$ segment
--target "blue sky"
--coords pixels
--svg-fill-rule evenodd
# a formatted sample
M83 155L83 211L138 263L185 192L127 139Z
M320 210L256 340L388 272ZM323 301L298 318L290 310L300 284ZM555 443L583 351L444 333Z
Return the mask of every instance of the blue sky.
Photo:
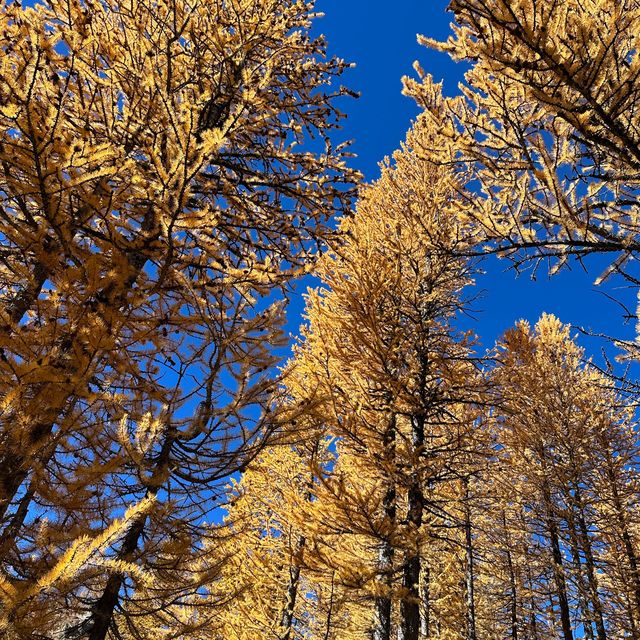
M340 139L354 139L353 151L359 155L353 161L369 181L379 176L378 163L397 148L418 111L412 100L401 95L401 76L413 74L412 64L416 60L439 81L444 80L445 93L453 95L464 74L464 65L451 62L446 55L429 50L417 44L415 35L419 33L445 40L450 30L451 15L446 12L447 0L397 0L391 3L386 0L317 0L317 9L326 15L315 23L314 32L325 34L331 52L357 65L343 76L343 83L362 93L359 100L345 99L341 106L348 115ZM586 262L588 273L577 262L552 278L548 278L545 265L541 265L534 280L528 272L517 276L506 260L488 259L482 266L487 273L476 280L479 298L475 303L475 321L471 324L485 347L490 347L500 335L520 318L535 322L544 311L553 313L565 322L624 339L633 339L636 324L624 320L624 312L617 304L607 299L604 292L622 301L635 311L635 293L621 282L610 282L601 288L592 284L609 260L609 256L596 256ZM603 341L580 338L579 342L599 361ZM295 333L302 301L294 300L290 312L290 330Z

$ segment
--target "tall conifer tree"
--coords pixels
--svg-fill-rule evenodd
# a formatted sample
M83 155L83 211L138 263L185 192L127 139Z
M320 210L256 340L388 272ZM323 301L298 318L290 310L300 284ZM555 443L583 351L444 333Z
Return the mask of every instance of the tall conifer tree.
M500 444L497 484L502 486L497 506L503 510L504 544L501 554L503 570L514 572L507 575L515 616L521 618L514 626L525 633L534 621L540 629L559 627L559 636L565 640L580 636L600 640L612 637L637 637L638 611L635 598L637 542L631 533L635 516L629 500L637 494L638 447L631 421L633 411L609 387L608 380L587 363L583 364L584 354L571 339L569 329L552 316L544 315L533 330L523 321L507 333L498 353L499 365L492 376L497 385L497 439ZM625 495L626 507L616 501L615 495ZM540 594L548 592L548 602L540 602ZM530 602L523 595L538 592ZM523 531L529 539L522 540Z
M391 164L383 167L381 179L363 190L355 215L344 220L340 229L345 239L317 266L325 288L310 294L307 309L309 324L288 375L297 380L290 402L307 404L328 435L338 439L338 461L318 490L315 532L319 547L326 540L336 541L335 552L321 551L324 560L335 569L339 580L371 598L371 633L375 639L387 640L397 633L404 640L418 640L421 624L421 596L426 568L423 558L433 532L440 524L465 528L457 508L445 498L457 495L445 488L473 474L479 446L473 404L479 400L478 376L467 337L454 330L455 317L464 307L461 290L471 282L471 265L458 254L468 248L470 230L457 221L455 187L447 174L420 160L415 151L416 144L429 144L430 129L420 119Z

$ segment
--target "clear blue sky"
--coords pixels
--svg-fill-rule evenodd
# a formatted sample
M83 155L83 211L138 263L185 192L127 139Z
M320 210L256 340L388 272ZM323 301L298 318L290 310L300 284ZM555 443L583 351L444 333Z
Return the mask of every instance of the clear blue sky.
M314 32L325 34L329 44L329 52L356 64L356 68L347 72L342 83L362 93L360 100L345 99L342 106L349 116L340 135L342 139L355 139L353 150L359 155L353 161L369 181L379 176L378 163L398 147L417 112L412 100L401 95L401 76L413 73L412 64L416 60L438 80L444 80L446 93L454 94L464 72L464 66L452 63L445 55L417 45L416 34L420 33L441 39L448 36L451 17L446 11L447 0L318 0L317 9L326 15L314 25ZM544 265L539 268L536 281L527 274L517 276L505 260L490 259L484 265L486 274L478 278L477 287L481 297L475 304L477 311L473 325L485 347L490 347L498 337L518 319L525 318L534 323L544 311L554 313L563 321L626 339L633 339L635 323L625 323L622 309L603 295L604 290L635 309L635 294L620 282L609 283L605 289L593 287L593 282L609 259L598 256L588 262L589 273L585 273L578 263L549 280ZM290 331L295 332L302 302L294 299L290 313ZM598 359L602 342L580 338L580 343Z

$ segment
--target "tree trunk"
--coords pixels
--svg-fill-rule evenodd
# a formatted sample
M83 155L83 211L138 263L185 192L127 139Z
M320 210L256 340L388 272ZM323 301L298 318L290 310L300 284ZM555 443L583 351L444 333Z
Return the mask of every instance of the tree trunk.
M43 286L50 274L49 270L42 262L36 261L34 265L32 281L19 290L5 308L5 312L14 325L18 325L26 312L34 307L35 303L39 296ZM47 243L45 238L45 246L53 244L51 242Z
M393 566L394 550L388 538L385 538L380 545L379 552L377 572L387 588L387 592L375 597L375 619L373 629L373 640L391 640L392 610L392 604L390 594ZM396 517L396 496L395 479L391 477L386 477L386 489L383 499L383 511L385 518L389 525L394 525ZM383 444L387 461L395 461L395 441L396 419L393 414L383 437Z
M290 640L292 634L295 609L299 586L302 556L306 543L306 539L304 535L299 535L296 543L296 547L290 562L289 571L289 581L287 591L287 601L283 611L282 620L283 633L282 640ZM311 502L313 498L314 473L312 473L307 483L308 489L305 496L307 501ZM313 446L310 459L311 468L314 467L316 459L318 453L319 441L316 441ZM333 573L332 578L331 598L333 598ZM329 613L329 621L331 614Z
M566 581L564 573L563 560L556 520L553 510L550 492L546 482L543 484L543 496L545 504L546 516L546 525L549 536L552 553L552 568L560 612L560 619L563 637L564 640L574 640L571 624L569 604L567 594Z
M575 495L577 506L577 517L579 529L579 535L580 545L583 551L585 559L587 572L587 577L596 630L596 635L598 640L607 640L607 636L604 621L603 609L598 586L595 562L591 541L585 516L584 505L582 499L582 494L578 486L575 491Z
M470 499L469 484L469 479L465 477L464 482L465 493L464 500L464 520L465 542L466 567L465 576L466 598L466 640L477 640L475 605L475 574L473 544L472 528L469 499Z
M430 590L430 570L428 566L423 566L422 595L422 609L421 632L424 639L427 640L431 637L431 613Z
M402 583L404 591L404 596L400 603L399 640L418 640L420 631L420 603L419 590L421 559L417 542L412 541L409 548L405 553ZM424 415L412 416L413 471L407 497L407 521L410 526L411 534L418 536L422 523L424 504L424 498L419 471L419 461L424 445Z
M589 602L589 590L585 580L585 570L583 566L575 523L574 516L571 512L571 505L567 509L567 525L571 554L573 562L575 581L578 592L579 607L582 612L582 624L587 640L594 640L594 636L593 629L594 619Z
M502 521L505 538L505 544L507 565L509 576L510 600L510 634L511 640L518 640L518 615L517 586L515 572L511 551L511 539L507 527L507 523L505 510L503 508L502 513Z
M295 608L298 592L300 573L300 556L304 548L306 541L305 536L299 536L296 546L296 550L290 564L289 571L289 581L287 589L287 601L283 611L282 620L283 633L282 640L290 640L292 633Z
M110 627L115 609L120 597L120 593L124 580L124 575L120 573L114 573L109 576L105 587L99 599L94 603L91 613L92 623L87 636L88 640L105 640ZM130 560L136 550L146 522L147 516L143 515L134 520L125 538L118 554L118 560Z
M537 618L537 606L534 595L534 582L529 561L529 551L525 545L523 551L525 565L526 577L529 595L529 606L530 610L529 617L529 622L528 626L531 634L531 640L539 640L539 636ZM523 527L526 526L523 519Z
M391 640L391 617L392 605L389 593L375 597L375 609L376 619L374 624L373 637L374 640ZM388 541L384 541L381 546L379 551L378 568L379 575L383 578L384 583L390 588L390 580L393 567L393 549ZM385 502L392 499L395 503L395 492L389 491L385 497ZM385 511L388 515L392 509L385 508Z
M332 619L334 600L334 590L335 576L335 572L336 571L332 572L330 592L329 606L327 611L325 631L324 635L323 640L330 640L331 627L332 623Z
M4 527L0 536L0 557L4 557L4 549L6 544L14 544L28 514L31 503L37 492L39 481L33 473L27 488L24 494L19 500L17 508ZM49 450L44 452L43 460L39 464L45 469L56 450L57 443L53 443L49 446ZM2 505L2 513L6 515L8 505Z
M403 574L403 580L404 596L400 603L400 619L399 640L418 640L420 628L420 604L418 590L420 571L420 556L416 553L412 553L404 559Z

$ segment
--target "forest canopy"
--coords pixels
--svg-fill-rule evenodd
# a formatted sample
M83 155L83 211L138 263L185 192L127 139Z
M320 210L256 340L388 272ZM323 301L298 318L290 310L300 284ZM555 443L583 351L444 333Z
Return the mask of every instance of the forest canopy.
M451 0L452 35L444 42L420 36L420 42L467 66L456 95L447 96L426 68L402 81L420 110L397 150L380 163L380 178L366 183L339 128L356 92L343 86L351 64L334 55L317 28L313 0L49 0L0 4L0 639L28 640L640 640L640 440L637 427L638 385L631 372L606 367L583 349L573 328L551 313L516 323L486 350L474 312L486 260L496 253L518 266L547 259L552 275L591 254L605 255L606 269L590 275L598 284L612 277L637 290L640 206L640 2L636 0ZM285 336L287 306L304 276L312 276L304 318L292 347ZM624 344L626 361L637 361L636 341Z

